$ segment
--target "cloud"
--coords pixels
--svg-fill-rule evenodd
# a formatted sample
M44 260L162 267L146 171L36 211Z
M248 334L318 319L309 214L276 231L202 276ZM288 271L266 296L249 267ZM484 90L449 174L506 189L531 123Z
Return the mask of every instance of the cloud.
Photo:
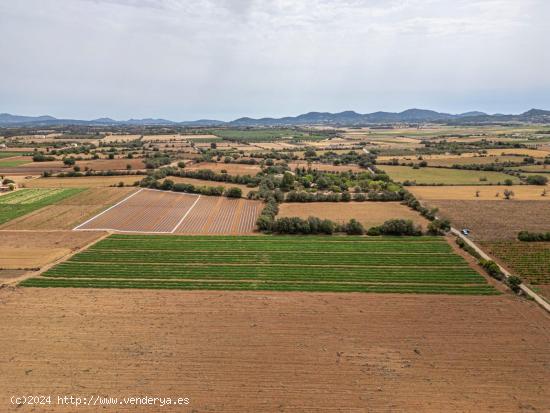
M106 115L120 118L150 116L190 119L202 117L277 116L312 110L397 110L412 106L424 106L447 111L486 110L491 111L522 110L532 106L550 106L550 80L547 74L550 58L545 42L550 36L550 5L544 0L231 0L20 0L0 3L0 53L3 57L0 74L1 111L28 113L50 113L61 116L97 117Z

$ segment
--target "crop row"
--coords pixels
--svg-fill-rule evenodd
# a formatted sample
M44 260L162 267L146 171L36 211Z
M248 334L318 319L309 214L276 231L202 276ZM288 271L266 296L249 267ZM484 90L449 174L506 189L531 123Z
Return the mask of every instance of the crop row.
M193 269L174 271L169 267L152 268L145 269L140 266L133 266L116 270L94 266L92 268L69 266L48 271L44 276L49 277L102 278L132 278L155 279L207 279L244 280L259 279L276 281L280 280L313 281L356 282L362 281L396 283L425 283L448 284L480 284L485 283L484 278L475 273L465 274L451 274L444 272L428 274L423 272L414 272L397 274L376 272L372 273L366 268L361 272L354 272L350 273L346 271L337 272L333 271L328 273L321 271L300 271L296 267L289 270L271 267L268 271L248 270L242 270L238 272L221 271L216 268L203 268L197 267Z
M26 189L0 197L0 224L34 211L43 207L60 201L74 195L84 190L79 188L70 188L68 189L44 190L41 189L37 191L49 191L47 196L41 196L29 198L25 195L24 201L20 202L21 198L9 199L6 202L6 198L27 191L36 191L36 190Z
M297 265L249 265L199 264L179 264L175 263L169 265L150 263L92 263L64 262L45 272L46 274L55 273L69 274L75 272L87 274L104 273L108 272L113 273L129 274L146 271L151 273L200 274L215 272L222 272L228 274L239 274L243 272L262 274L276 273L281 274L316 274L320 272L327 275L343 274L358 275L366 273L374 275L406 275L410 274L429 275L443 274L448 275L467 275L476 274L467 266L439 268L433 267L386 267L382 266L370 267L352 267L334 266L320 267Z
M42 199L50 197L55 195L63 191L63 189L22 189L18 191L10 193L1 198L0 199L0 203L13 205L31 203L40 201Z
M73 287L96 288L126 288L159 289L213 290L252 290L326 292L364 292L387 293L413 293L436 294L457 294L462 295L466 294L489 295L499 294L496 290L487 285L477 286L433 285L400 285L366 284L318 283L252 282L210 282L166 281L158 282L147 280L111 280L32 278L22 282L21 286L34 287Z
M413 243L433 242L445 244L445 240L438 236L407 237L405 236L380 236L375 237L353 236L296 235L260 236L246 235L234 236L230 235L208 236L201 235L193 236L139 235L137 234L113 234L106 240L127 241L159 241L182 242L211 241L224 241L239 242L243 241L260 242L264 241L273 243L277 242L281 243L296 242L308 243L313 242L326 242L331 243L340 242L345 243L368 242L389 242L396 243L400 242L407 243L415 242Z
M134 262L153 263L233 263L237 264L246 263L291 264L330 265L382 265L391 266L395 265L404 266L433 266L444 267L460 265L464 265L463 259L457 255L435 256L428 255L386 254L381 255L371 254L352 254L340 253L336 254L329 252L315 254L283 253L271 252L257 253L239 252L241 253L212 252L196 254L192 253L164 254L148 251L132 252L106 251L102 253L91 251L78 254L72 258L71 262L125 262L130 263Z
M214 241L198 241L194 243L188 242L184 243L144 242L135 243L123 242L112 242L105 240L95 246L90 250L124 250L177 251L272 251L283 251L318 252L323 251L340 252L399 252L422 253L452 253L449 245L431 243L427 245L411 243L412 244L395 245L390 242L384 243L363 242L353 243L277 243L259 242L255 243L252 241L242 242Z

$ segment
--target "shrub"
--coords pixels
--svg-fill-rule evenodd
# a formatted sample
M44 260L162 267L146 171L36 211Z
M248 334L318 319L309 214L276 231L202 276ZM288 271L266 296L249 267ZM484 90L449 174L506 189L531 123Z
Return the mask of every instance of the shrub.
M547 241L550 242L550 232L542 233L538 233L526 231L520 231L518 234L518 238L520 241L529 242L543 242Z
M509 276L507 280L507 284L513 292L518 293L520 290L520 286L522 283L522 279L517 276Z
M381 226L376 227L377 229L370 231L369 235L372 235L377 232L381 235L393 235L400 236L404 235L417 236L422 235L422 231L419 225L414 225L413 220L396 219L392 219L384 222Z
M35 153L32 158L34 162L38 162L53 161L55 160L55 157L51 156L46 156L42 153Z
M481 255L461 238L457 236L456 241L457 245L462 249L467 252L471 255L479 260L481 260Z
M548 181L548 178L544 176L540 175L531 175L527 177L526 182L531 185L546 185Z
M224 193L225 196L231 198L241 198L242 196L242 191L240 188L236 187L229 187L231 188L227 188Z
M498 280L502 280L504 277L504 275L497 264L494 261L481 259L479 262L480 266L482 266L489 275L494 278Z
M428 226L428 234L433 235L443 235L446 233L450 230L450 222L447 220L443 220L435 219L435 220L429 223Z
M345 232L349 235L362 235L366 232L362 224L356 220L355 219L351 219L345 226L344 228Z

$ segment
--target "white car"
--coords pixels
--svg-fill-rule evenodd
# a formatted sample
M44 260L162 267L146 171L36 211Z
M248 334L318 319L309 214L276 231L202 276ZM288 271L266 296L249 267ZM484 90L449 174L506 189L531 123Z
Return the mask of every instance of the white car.
M462 234L468 236L470 234L470 230L465 228L461 230Z

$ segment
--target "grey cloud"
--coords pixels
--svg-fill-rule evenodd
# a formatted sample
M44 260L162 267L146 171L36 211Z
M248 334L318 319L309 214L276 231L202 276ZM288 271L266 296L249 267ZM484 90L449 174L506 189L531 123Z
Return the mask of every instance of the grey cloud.
M489 111L520 111L536 105L550 108L550 54L544 40L550 37L550 7L545 0L242 0L20 0L0 3L0 55L4 57L0 69L0 112L49 113L59 116L97 117L106 115L120 118L154 116L187 119L206 117L232 118L244 115L257 116L286 115L312 110L397 110L412 106L425 106L448 111L484 110Z

